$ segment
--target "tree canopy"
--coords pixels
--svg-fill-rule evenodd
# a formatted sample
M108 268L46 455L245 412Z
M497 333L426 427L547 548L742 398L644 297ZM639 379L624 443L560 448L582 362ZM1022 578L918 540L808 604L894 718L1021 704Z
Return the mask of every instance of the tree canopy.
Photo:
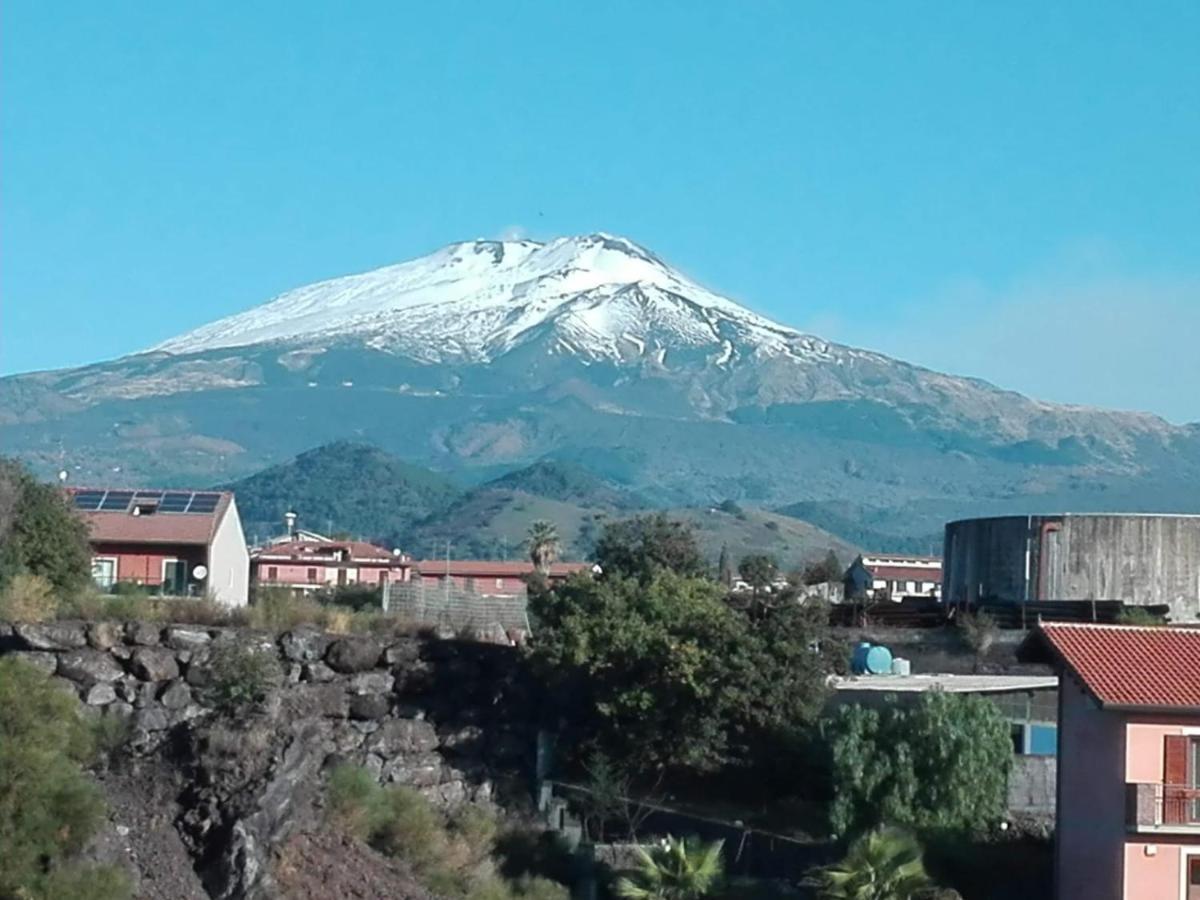
M691 528L684 523L670 519L662 513L637 517L608 524L596 544L595 559L606 575L622 575L647 580L660 570L668 570L683 576L698 577L706 575L708 568Z
M975 831L999 820L1005 812L1007 776L1011 764L1012 748L1008 725L993 702L978 696L935 692L926 694L911 709L892 706L879 710L854 705L843 707L822 724L829 755L835 797L830 810L830 823L835 834L852 834L884 822L921 828Z
M668 768L710 771L731 760L745 759L762 741L812 720L823 704L826 658L812 648L824 630L824 609L790 604L772 610L757 624L724 602L724 590L714 582L661 569L642 580L626 575L607 575L602 580L576 579L530 597L538 625L532 643L532 663L573 733L571 742L581 752L598 749L643 771Z
M90 552L87 540L87 528L81 517L77 515L57 486L37 481L25 468L15 461L0 458L0 587L6 584L19 573L42 576L59 592L70 592L82 586L90 576Z

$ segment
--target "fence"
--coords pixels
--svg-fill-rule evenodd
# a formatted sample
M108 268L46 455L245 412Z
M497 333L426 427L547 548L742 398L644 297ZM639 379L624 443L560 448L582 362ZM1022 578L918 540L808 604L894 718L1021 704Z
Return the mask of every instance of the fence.
M455 631L474 630L479 632L501 630L507 634L517 632L527 637L531 632L527 609L527 596L523 591L516 595L490 595L445 583L440 585L428 585L419 580L414 582L389 584L385 587L384 606L389 613L405 618L419 625L449 629Z

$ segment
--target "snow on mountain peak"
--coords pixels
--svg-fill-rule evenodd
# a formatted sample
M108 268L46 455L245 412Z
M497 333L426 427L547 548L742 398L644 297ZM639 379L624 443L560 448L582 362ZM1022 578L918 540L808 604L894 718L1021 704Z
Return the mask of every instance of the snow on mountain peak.
M515 347L550 324L556 331L558 351L596 358L627 357L630 347L640 347L639 354L666 344L713 348L727 361L732 352L732 334L770 352L785 351L802 336L696 284L643 247L623 237L600 233L550 240L475 241L451 244L424 257L360 274L328 280L286 292L263 305L217 321L164 342L151 349L175 354L264 343L312 346L352 337L371 347L430 362L454 359L485 361Z

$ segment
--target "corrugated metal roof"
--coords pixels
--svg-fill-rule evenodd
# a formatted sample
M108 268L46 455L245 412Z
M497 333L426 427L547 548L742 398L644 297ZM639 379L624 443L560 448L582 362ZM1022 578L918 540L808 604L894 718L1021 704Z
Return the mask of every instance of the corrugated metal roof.
M1103 706L1154 709L1200 711L1200 629L1057 623L1043 623L1038 633L1059 660Z

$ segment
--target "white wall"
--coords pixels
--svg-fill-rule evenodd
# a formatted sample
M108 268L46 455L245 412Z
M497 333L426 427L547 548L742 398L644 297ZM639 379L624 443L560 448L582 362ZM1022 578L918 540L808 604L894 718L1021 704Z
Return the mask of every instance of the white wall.
M209 549L209 573L207 581L207 590L219 602L229 606L244 606L248 604L249 582L249 556L235 500L231 498L230 503L218 527Z

